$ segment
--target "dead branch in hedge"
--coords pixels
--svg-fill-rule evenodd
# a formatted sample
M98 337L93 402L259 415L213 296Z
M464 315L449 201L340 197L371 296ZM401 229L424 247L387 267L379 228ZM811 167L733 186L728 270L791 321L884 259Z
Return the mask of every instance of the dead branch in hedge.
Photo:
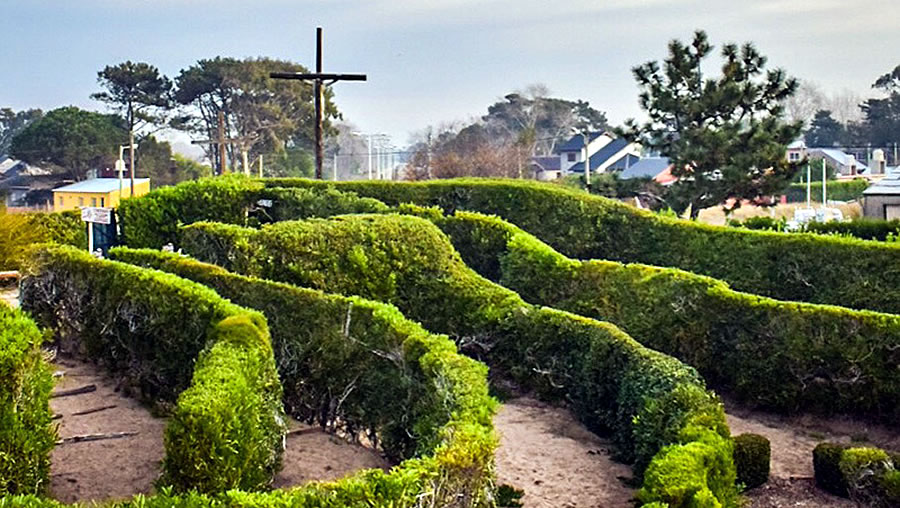
M116 432L114 433L90 434L84 435L80 435L67 438L61 439L56 442L57 445L104 440L117 439L134 436L139 434L139 432Z
M56 398L76 395L88 393L96 391L97 387L93 384L89 384L81 387L69 390L65 390L52 393L50 396L52 398Z

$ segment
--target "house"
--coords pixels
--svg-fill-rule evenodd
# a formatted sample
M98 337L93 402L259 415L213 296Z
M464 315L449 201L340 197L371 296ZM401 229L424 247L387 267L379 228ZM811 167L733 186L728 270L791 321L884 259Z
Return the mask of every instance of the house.
M878 182L871 185L863 192L863 214L866 218L890 220L895 219L900 219L900 173L894 173L887 176Z
M807 148L806 152L809 158L818 159L825 159L827 164L837 168L839 176L854 176L864 172L868 172L868 167L863 163L857 160L855 156L848 154L841 150L833 148Z
M804 141L801 139L796 141L795 141L787 146L786 158L790 162L799 162L807 157L807 147Z
M600 173L611 170L624 170L640 159L640 145L633 143L629 143L623 139L614 137L611 133L601 132L593 132L588 135L587 151L589 155L591 172ZM584 173L585 136L577 133L557 149L560 160L560 168L563 175L571 173Z
M550 156L535 156L530 159L530 168L535 179L543 181L549 181L559 179L561 174L560 164L561 158L555 154Z
M27 163L7 157L0 160L0 195L5 196L5 203L8 208L28 206L35 207L48 206L50 201L49 190L66 180L64 176L54 175L48 170L27 164Z
M662 157L647 157L636 162L619 174L619 180L640 179L644 178L649 179L656 179L670 170L671 164L668 158Z
M118 206L121 197L130 197L130 179L104 178L95 178L60 187L53 190L54 211L70 210L88 206L93 207L105 207L114 208ZM136 178L134 197L146 194L150 191L150 178Z

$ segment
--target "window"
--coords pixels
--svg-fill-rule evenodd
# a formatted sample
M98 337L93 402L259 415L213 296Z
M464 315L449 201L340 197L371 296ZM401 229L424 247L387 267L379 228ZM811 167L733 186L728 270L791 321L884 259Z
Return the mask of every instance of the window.
M797 152L790 152L789 155L789 160L792 161L798 161L800 158L800 154Z
M78 206L84 206L84 198L82 197L78 197Z
M568 162L574 162L576 159L576 155L574 152L570 152L569 154L568 152Z
M101 207L105 207L105 199L106 198L102 197L100 199L100 205Z
M95 200L97 199L92 197L91 200L91 205L92 207L96 207L97 201Z
M61 195L59 198L59 206L64 206L64 199Z

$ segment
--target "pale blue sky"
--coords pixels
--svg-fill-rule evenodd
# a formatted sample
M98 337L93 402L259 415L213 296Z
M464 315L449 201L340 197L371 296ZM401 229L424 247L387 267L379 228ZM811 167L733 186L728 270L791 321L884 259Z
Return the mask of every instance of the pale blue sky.
M87 96L96 90L96 72L104 66L128 59L153 63L171 77L198 59L218 56L288 58L313 67L315 26L325 27L325 71L368 73L369 82L336 84L337 103L348 119L364 131L390 133L397 144L405 144L409 133L429 125L482 115L488 105L512 90L537 82L546 84L556 97L587 99L616 123L639 114L630 68L647 60L665 57L665 43L672 38L688 38L695 28L707 29L713 43L753 40L773 65L784 67L791 75L819 83L826 91L852 90L867 96L871 82L900 63L900 3L896 0L527 0L243 0L0 0L2 82L0 86L0 106L53 108L69 104L99 109Z

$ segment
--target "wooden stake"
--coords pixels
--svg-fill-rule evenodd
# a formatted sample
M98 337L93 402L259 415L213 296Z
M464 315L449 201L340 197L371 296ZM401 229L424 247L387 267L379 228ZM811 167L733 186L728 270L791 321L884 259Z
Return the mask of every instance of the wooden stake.
M97 441L102 440L117 439L134 436L140 434L137 432L117 432L115 433L93 434L75 436L58 440L56 444L60 445L83 442Z
M93 392L97 389L96 385L92 384L69 390L65 390L51 393L50 397L53 398L63 397L76 395Z
M118 407L117 405L113 404L111 405L103 406L83 411L72 413L72 416L80 416L87 415L111 409Z

